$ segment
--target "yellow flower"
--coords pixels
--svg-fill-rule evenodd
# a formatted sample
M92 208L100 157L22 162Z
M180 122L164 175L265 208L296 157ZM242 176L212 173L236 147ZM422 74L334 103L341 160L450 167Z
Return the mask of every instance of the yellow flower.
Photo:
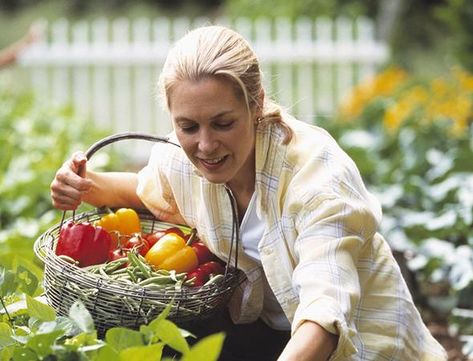
M394 103L386 109L383 119L384 126L387 130L392 132L398 129L402 122L406 120L410 114L412 110L412 106L408 100L404 99L404 100Z
M340 114L343 119L353 119L360 115L369 102L379 96L387 96L394 92L400 85L404 83L407 77L407 73L403 70L399 68L392 67L387 69L379 74L364 81L359 85L355 87L349 96L342 101L340 108Z
M458 82L461 89L467 92L473 92L473 74L471 74L457 67L454 67L452 71L454 77Z

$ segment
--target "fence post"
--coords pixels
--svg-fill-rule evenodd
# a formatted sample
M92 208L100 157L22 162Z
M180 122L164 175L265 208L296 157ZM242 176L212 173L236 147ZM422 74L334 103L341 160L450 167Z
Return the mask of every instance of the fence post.
M374 58L373 50L372 46L374 42L374 27L373 23L364 17L357 18L356 27L356 37L355 42L358 50L357 54L362 60L359 67L359 76L358 80L361 81L367 77L375 72L375 61L369 60Z
M51 84L46 85L49 89L48 93L55 104L63 104L68 102L70 98L69 94L71 90L69 86L68 76L68 72L65 59L70 49L70 46L68 36L69 24L67 20L62 18L52 24L51 29L51 43L50 47L51 51L60 62L55 67L51 67L47 73L50 73Z
M269 95L274 95L275 85L275 81L271 61L270 61L273 51L272 46L273 44L271 32L271 22L266 18L257 18L254 23L254 36L251 31L252 30L251 24L247 31L247 35L249 40L253 45L255 51L259 57L262 70L265 75L264 85ZM239 24L240 26L245 23L240 19Z
M97 63L93 69L92 86L92 112L95 123L102 126L105 124L113 124L110 112L112 104L110 94L111 86L109 68L105 62L107 54L109 53L110 46L109 35L109 22L104 18L98 18L91 23L91 50L97 59Z
M162 104L162 100L157 92L157 86L158 77L162 69L162 65L170 47L172 36L172 25L169 19L164 17L160 17L154 20L152 29L153 37L153 53L156 59L153 63L152 70L152 92L151 92L153 101L152 104L152 116L153 122L151 129L158 134L167 134L171 129L171 127L168 114L164 110Z
M142 18L137 20L133 23L132 32L133 36L132 40L133 48L133 52L139 55L140 62L143 61L143 65L134 66L133 83L132 90L133 88L134 102L132 112L131 129L135 130L144 131L152 128L152 123L151 112L152 106L151 102L152 98L152 71L150 65L145 62L147 53L150 48L151 25L148 19Z
M344 17L336 18L335 27L336 25L336 41L335 46L337 54L337 68L335 73L336 75L336 96L334 104L339 104L340 102L353 87L353 61L352 61L354 49L353 44L354 37L353 36L353 27L351 21Z
M313 38L312 32L313 30L313 26L312 21L308 18L301 18L297 20L295 32L296 36L295 43L299 52L300 60L297 69L297 93L296 97L297 101L296 105L297 113L300 119L310 123L313 121L314 109L314 100L315 96L313 92L314 81L313 68L313 64L310 60L310 54L312 50Z
M115 64L112 75L113 80L112 85L112 89L114 109L112 116L115 125L115 129L120 132L128 130L130 126L129 122L131 114L131 109L130 105L131 97L130 74L129 63L123 56L129 51L129 20L125 18L118 18L112 22L112 54L123 59L121 64Z
M91 113L90 111L91 95L90 91L89 62L85 59L84 54L88 54L90 48L88 23L84 21L79 21L72 26L72 42L70 48L70 50L73 55L77 65L73 68L72 81L73 86L72 93L72 97L75 108L80 110L85 117L90 117Z
M293 72L293 64L290 60L290 54L294 54L294 45L292 33L292 22L287 18L276 18L274 22L274 27L275 41L273 42L272 51L277 54L277 70L275 71L276 75L278 99L283 106L292 110L294 107L294 95L292 89L294 89Z
M334 99L333 80L333 72L331 60L333 59L334 55L333 40L332 21L327 18L320 18L316 20L315 59L317 63L317 71L316 94L317 101L316 104L316 114L319 115L325 116L331 113Z

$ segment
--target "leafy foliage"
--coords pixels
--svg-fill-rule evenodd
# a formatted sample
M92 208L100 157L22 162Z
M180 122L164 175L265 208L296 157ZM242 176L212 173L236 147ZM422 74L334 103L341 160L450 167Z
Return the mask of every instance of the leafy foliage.
M68 317L58 316L53 308L31 296L36 292L36 288L30 288L24 294L21 284L14 275L15 271L2 268L0 272L0 298L2 306L0 310L4 320L0 319L0 359L16 361L27 360L88 360L107 361L124 360L128 361L161 360L164 347L170 347L182 355L182 361L193 360L217 361L223 342L224 334L215 334L202 339L190 348L186 338L190 334L165 318L169 315L170 306L148 325L144 325L138 330L116 327L107 331L104 339L98 338L92 317L89 312L79 300L71 306ZM8 312L8 300L16 300L20 294L25 300L18 308L18 302L10 305L16 307ZM26 269L36 286L38 282L33 272Z
M92 143L105 135L105 130L99 130L89 122L75 117L71 109L66 107L52 108L35 100L32 95L23 93L19 94L8 91L6 86L0 89L0 142L2 146L2 156L0 160L0 223L0 264L10 265L13 254L29 259L33 259L32 249L33 239L60 218L60 213L53 210L49 194L49 186L57 170L65 160L77 149L85 149ZM103 166L110 162L109 155L101 154L93 161Z
M473 39L472 35L473 31L473 2L466 0L447 0L440 7L436 9L436 16L449 26L451 30L455 35L453 42L454 52L457 58L462 64L466 68L470 71L473 71L473 61L471 56L473 49Z
M382 231L393 248L405 252L409 259L408 265L415 274L422 287L418 290L432 309L447 314L455 307L473 308L473 164L470 159L473 152L473 75L457 67L445 76L429 80L414 78L401 69L389 68L356 88L341 107L338 122L324 124L335 136L359 166L362 175L382 203L384 214Z

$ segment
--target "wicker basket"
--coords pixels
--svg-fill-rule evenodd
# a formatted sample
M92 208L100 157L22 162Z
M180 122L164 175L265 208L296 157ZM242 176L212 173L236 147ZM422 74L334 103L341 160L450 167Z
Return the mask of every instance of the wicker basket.
M226 265L225 274L219 281L202 287L191 287L181 286L170 289L157 290L115 279L111 279L78 267L57 256L54 251L63 221L73 220L78 223L98 220L105 214L105 210L98 209L75 215L66 220L64 216L60 223L52 227L39 237L34 244L35 254L45 263L44 276L44 289L47 302L61 315L67 315L72 304L77 300L81 300L92 315L97 330L101 335L108 329L115 326L135 328L147 323L157 316L168 304L173 304L168 318L179 325L185 324L210 317L226 305L233 292L243 278L242 272L237 269L237 257L235 257L235 266ZM136 133L123 133L106 138L92 146L86 154L88 160L93 153L105 145L121 139L140 139L167 142L167 139ZM148 212L138 210L143 232L151 232L175 226L158 220ZM229 259L231 259L232 249L238 250L238 245L231 245Z

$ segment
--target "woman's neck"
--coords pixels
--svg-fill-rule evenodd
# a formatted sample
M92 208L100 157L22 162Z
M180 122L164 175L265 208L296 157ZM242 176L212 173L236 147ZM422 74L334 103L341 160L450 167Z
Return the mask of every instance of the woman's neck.
M247 184L242 184L240 185L232 183L233 184L229 183L228 186L232 192L237 204L239 220L241 221L247 209L254 192L255 187L254 176L251 182L244 182Z

